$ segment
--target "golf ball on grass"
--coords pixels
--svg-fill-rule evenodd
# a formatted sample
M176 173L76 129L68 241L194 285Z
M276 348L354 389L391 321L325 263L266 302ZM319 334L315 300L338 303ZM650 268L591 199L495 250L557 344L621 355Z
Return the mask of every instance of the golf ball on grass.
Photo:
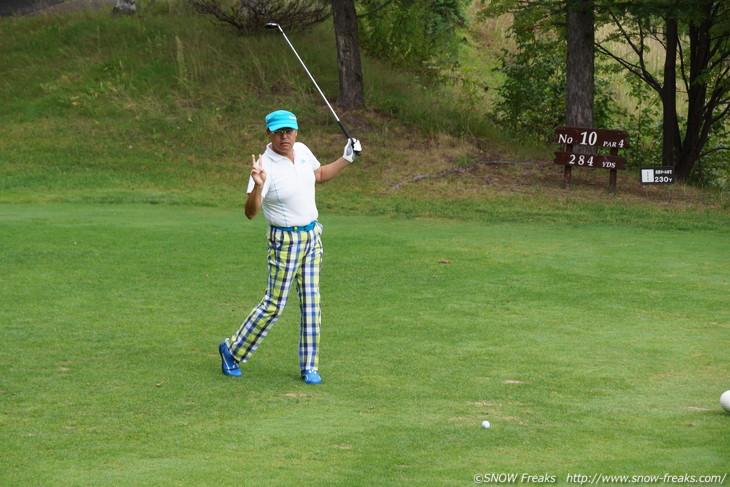
M730 390L728 390L723 393L720 398L720 403L722 407L725 411L730 412Z
M485 421L482 422L482 427L486 429L490 428L491 425L490 422L485 420Z

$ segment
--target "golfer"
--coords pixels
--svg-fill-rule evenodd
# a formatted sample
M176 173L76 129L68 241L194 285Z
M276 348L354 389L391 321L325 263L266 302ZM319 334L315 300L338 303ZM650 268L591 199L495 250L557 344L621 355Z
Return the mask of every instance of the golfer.
M263 299L251 312L234 335L219 344L223 373L230 376L242 376L238 363L248 361L252 353L256 350L284 309L292 286L296 288L300 306L300 328L299 353L301 376L305 383L318 384L322 380L318 372L318 357L321 317L319 279L323 249L321 241L322 225L317 221L318 213L315 201L315 183L324 183L338 175L361 152L361 143L356 139L348 140L343 156L332 163L322 166L307 146L297 141L298 123L296 116L289 111L279 110L266 115L266 132L270 141L263 155L252 156L252 169L248 184L245 215L252 220L261 210L269 226L267 230L268 256L268 283Z

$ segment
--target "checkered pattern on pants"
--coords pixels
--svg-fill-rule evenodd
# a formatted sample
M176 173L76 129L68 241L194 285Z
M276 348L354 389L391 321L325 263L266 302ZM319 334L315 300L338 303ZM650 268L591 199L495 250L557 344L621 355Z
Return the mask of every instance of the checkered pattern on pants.
M300 330L299 353L301 370L317 369L321 317L319 280L323 250L321 239L322 226L318 222L311 231L290 231L269 227L267 235L268 239L268 268L269 272L267 288L263 299L252 311L234 335L226 341L234 358L240 362L247 362L251 355L259 346L281 314L286 304L292 283L295 283L300 305Z

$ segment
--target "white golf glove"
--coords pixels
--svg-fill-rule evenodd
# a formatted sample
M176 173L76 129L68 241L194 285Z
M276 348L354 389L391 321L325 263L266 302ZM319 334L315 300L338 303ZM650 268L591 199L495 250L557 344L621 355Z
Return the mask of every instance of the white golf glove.
M361 153L362 149L360 141L357 139L348 139L347 143L344 150L343 157L345 159L349 162L352 163L357 156Z

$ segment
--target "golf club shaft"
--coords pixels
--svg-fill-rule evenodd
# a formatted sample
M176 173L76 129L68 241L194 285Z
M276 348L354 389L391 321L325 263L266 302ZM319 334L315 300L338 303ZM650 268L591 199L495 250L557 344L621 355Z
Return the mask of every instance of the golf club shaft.
M277 28L284 38L289 46L292 50L308 75L334 117L344 134L349 139L354 139L349 134L342 123L329 102L305 64L288 38L279 24L270 23L265 25L268 28Z

